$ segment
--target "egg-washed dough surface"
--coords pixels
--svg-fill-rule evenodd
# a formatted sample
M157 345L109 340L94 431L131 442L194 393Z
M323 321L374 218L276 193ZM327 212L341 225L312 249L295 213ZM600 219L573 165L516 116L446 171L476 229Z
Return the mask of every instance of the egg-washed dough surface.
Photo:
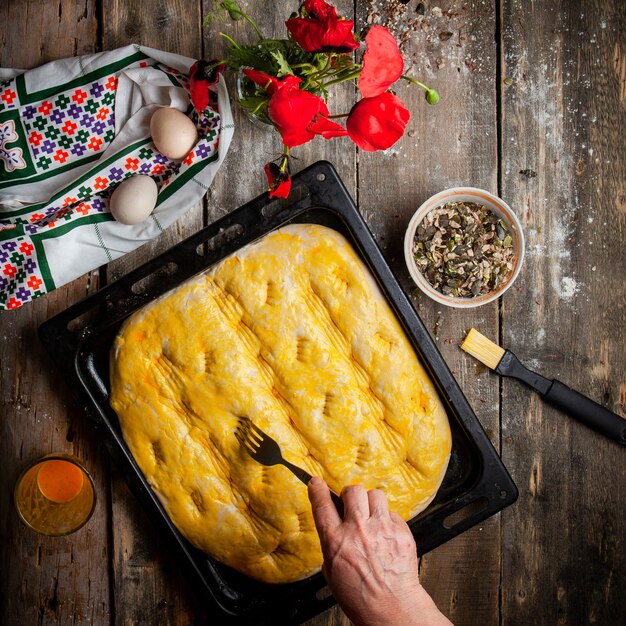
M123 434L137 462L176 526L194 545L246 575L268 582L286 582L301 579L320 569L322 557L305 486L284 466L264 467L249 457L234 438L239 416L248 417L280 444L284 457L314 475L321 475L338 494L344 485L360 483L368 489L383 488L392 508L407 520L426 507L436 493L446 469L451 449L449 424L441 402L396 319L365 266L339 232L317 225L293 225L273 232L140 310L126 322L114 343L111 362L111 404L119 416Z

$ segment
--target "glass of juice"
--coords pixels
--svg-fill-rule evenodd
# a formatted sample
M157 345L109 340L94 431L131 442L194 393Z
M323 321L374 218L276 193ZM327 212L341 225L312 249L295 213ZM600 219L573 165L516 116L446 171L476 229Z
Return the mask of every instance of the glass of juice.
M95 507L96 499L93 480L80 461L68 454L53 454L42 458L26 468L19 477L14 490L14 502L19 515L23 522L33 530L46 536L63 536L78 530L89 520Z

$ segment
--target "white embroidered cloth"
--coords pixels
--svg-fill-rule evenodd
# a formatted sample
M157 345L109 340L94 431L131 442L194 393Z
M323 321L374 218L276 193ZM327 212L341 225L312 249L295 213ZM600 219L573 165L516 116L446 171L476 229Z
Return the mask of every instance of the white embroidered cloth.
M142 245L165 229L202 198L226 155L234 130L226 86L221 78L211 89L209 108L199 113L190 105L187 75L194 59L133 44L113 51L55 61L30 71L0 70L0 270L0 309L13 309L65 283ZM175 107L188 115L197 126L200 139L184 161L171 161L157 151L150 137L149 122L152 113L160 106ZM137 225L124 225L115 221L108 210L109 196L120 181L137 174L149 174L159 186L158 204L149 219Z

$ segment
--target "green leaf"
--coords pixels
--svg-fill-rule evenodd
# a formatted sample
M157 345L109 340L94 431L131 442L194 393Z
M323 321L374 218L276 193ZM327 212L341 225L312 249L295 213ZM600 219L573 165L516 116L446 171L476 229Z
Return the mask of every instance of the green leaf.
M221 2L217 3L217 7L222 10L228 12L230 18L236 21L240 19L245 15L235 0L222 0Z
M278 65L278 70L276 76L280 78L293 73L290 66L285 58L283 54L280 50L272 50L270 53Z

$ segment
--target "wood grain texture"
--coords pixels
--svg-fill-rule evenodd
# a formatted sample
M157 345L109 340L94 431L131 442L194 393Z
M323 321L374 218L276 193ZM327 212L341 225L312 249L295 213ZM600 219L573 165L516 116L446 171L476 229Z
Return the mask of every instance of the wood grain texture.
M111 525L114 610L112 623L116 625L152 624L183 625L204 621L202 607L188 588L188 579L159 538L147 517L119 474L113 471L111 488L112 500ZM135 43L181 54L194 58L202 58L200 3L195 1L144 0L131 2L116 0L104 0L103 5L103 48L108 49ZM203 226L203 203L199 202L155 239L107 266L107 282L113 281L191 235Z
M332 162L358 203L378 242L495 445L521 490L517 504L422 558L421 581L455 625L614 625L626 622L623 592L626 575L624 450L540 402L534 394L514 381L503 381L457 349L470 325L510 348L528 364L626 415L624 328L626 324L626 254L626 166L623 158L626 115L626 10L620 0L557 0L547 3L506 0L462 3L385 0L340 0L339 12L357 18L357 30L370 23L396 24L411 73L440 90L442 101L430 108L413 86L397 89L413 115L406 136L385 154L357 153L349 140L316 140L295 150L294 171L323 158ZM0 474L0 624L177 625L218 623L208 604L190 588L187 573L175 561L106 455L35 337L38 324L98 288L97 270L16 312L0 313L0 455L5 471ZM401 255L403 233L411 214L430 194L457 184L472 184L501 194L524 221L528 254L519 281L500 303L464 312L436 306L413 289ZM0 4L0 60L3 66L32 67L49 60L137 42L195 57L218 58L222 49L217 30L251 42L254 34L241 23L215 24L202 32L200 22L212 4L209 0L14 0ZM27 463L49 451L74 452L86 462L96 481L98 504L92 521L76 534L60 539L38 537L18 522L10 498L17 474ZM276 132L251 125L235 106L236 131L230 153L205 199L157 240L109 266L103 277L114 279L265 190L263 164L282 150ZM284 35L283 21L298 4L295 0L266 3L248 1L246 7L265 32ZM309 621L306 626L348 626L349 622L338 607ZM350 110L356 94L348 87L329 103L334 113Z
M495 339L499 336L497 303L466 311L438 306L416 289L409 276L402 250L405 229L412 214L430 195L447 188L460 185L481 187L497 194L497 112L494 80L497 60L495 40L496 21L495 8L491 3L468 3L461 7L449 2L436 3L442 14L427 6L422 17L416 10L416 3L360 2L360 25L379 22L401 36L405 57L413 64L410 74L440 91L442 101L434 107L426 103L423 91L409 84L395 90L412 114L405 136L386 153L359 153L358 168L359 205L383 252L406 292L412 294L412 301L496 447L499 440L499 412L498 381L476 366L458 347L469 327L474 326ZM421 581L443 612L457 625L497 624L499 611L497 590L500 577L500 520L495 517L423 557L421 563Z
M108 623L109 591L107 529L108 458L101 450L91 428L40 344L36 332L41 322L98 289L98 272L93 272L18 310L0 313L0 455L3 470L0 474L0 624L81 624ZM48 538L37 535L19 521L12 500L13 487L21 470L42 456L53 452L69 452L82 460L94 478L98 500L94 515L87 526L67 538ZM29 68L52 59L92 52L97 49L95 3L88 1L79 6L72 0L44 4L22 0L0 6L1 67Z
M624 138L626 107L624 100L623 38L626 10L622 2L557 1L549 3L504 2L503 70L513 83L503 93L503 193L523 218L527 239L527 258L520 283L503 308L503 342L522 359L549 378L555 377L624 416L624 407L626 267L623 243L626 228ZM503 514L503 624L536 623L539 606L542 624L617 624L626 622L623 594L626 571L625 529L626 481L625 450L546 405L524 386L505 380L502 397L503 456L521 490L518 504Z
M103 0L102 5L102 45L104 49L112 49L134 43L195 58L202 58L200 0ZM199 202L155 239L110 264L107 270L107 281L111 282L181 241L203 226L202 202Z

